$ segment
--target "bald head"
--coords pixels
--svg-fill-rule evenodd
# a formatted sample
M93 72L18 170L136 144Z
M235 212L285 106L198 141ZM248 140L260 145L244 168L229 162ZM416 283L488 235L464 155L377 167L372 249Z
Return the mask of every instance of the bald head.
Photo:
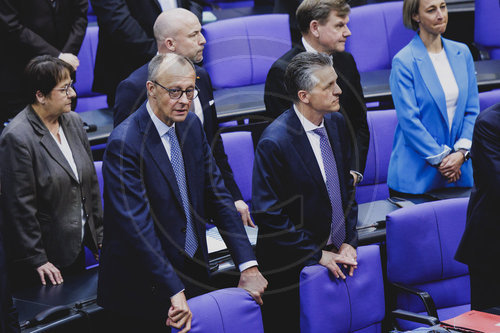
M160 14L155 22L153 29L158 48L158 52L162 54L171 53L175 53L188 58L195 63L201 62L203 58L203 49L206 41L201 32L201 25L197 17L191 12L182 8L177 8L164 11Z

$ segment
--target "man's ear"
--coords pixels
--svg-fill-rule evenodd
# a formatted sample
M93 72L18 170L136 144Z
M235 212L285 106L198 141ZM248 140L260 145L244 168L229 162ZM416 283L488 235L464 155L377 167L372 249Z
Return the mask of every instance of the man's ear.
M298 97L301 102L306 104L309 103L309 94L308 92L304 90L301 90L297 92L298 96Z
M309 25L309 30L310 32L314 37L319 38L319 22L316 20L312 20Z
M156 90L155 84L151 81L147 81L146 86L148 97L148 98L150 97L154 99L156 98L155 92Z
M169 51L174 52L176 51L176 43L174 39L170 37L167 37L164 42L165 45Z

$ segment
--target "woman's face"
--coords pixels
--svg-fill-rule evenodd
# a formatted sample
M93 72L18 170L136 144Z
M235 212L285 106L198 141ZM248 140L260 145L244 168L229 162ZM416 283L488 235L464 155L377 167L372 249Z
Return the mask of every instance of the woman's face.
M72 80L68 74L64 79L59 82L47 96L46 101L46 108L54 114L61 115L59 114L70 112L72 99L76 97L76 94L72 86Z
M445 32L448 20L448 15L447 8L446 4L444 0L420 0L419 10L417 14L414 14L413 19L417 22L419 22L420 31L433 35L440 35Z

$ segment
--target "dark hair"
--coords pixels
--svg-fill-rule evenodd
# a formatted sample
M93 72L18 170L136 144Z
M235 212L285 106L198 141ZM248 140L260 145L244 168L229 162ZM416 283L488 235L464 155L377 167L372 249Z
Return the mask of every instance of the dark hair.
M24 79L23 83L25 88L25 96L28 104L33 104L36 100L36 94L38 90L44 95L48 95L57 85L60 82L73 73L73 67L69 64L57 58L47 55L41 55L43 56L38 56L32 59L25 68L24 73Z
M420 4L420 0L404 0L403 7L403 22L406 27L415 31L417 31L419 27L419 24L413 19L413 15L418 14L418 12Z
M350 11L350 5L344 0L304 0L299 6L296 12L296 18L299 29L303 34L309 33L310 21L317 20L320 24L324 24L332 11L336 11L338 17L344 17L348 15Z
M294 57L288 65L285 72L284 81L285 88L290 98L295 102L299 102L298 92L301 90L310 91L318 84L318 80L313 75L315 71L325 66L332 66L332 59L328 56L322 53L302 52Z

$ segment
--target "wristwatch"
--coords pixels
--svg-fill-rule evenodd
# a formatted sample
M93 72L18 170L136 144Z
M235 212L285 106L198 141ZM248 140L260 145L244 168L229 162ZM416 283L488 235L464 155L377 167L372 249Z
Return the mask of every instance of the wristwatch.
M470 151L466 149L459 149L458 151L462 153L464 157L464 161L468 161L470 158Z

